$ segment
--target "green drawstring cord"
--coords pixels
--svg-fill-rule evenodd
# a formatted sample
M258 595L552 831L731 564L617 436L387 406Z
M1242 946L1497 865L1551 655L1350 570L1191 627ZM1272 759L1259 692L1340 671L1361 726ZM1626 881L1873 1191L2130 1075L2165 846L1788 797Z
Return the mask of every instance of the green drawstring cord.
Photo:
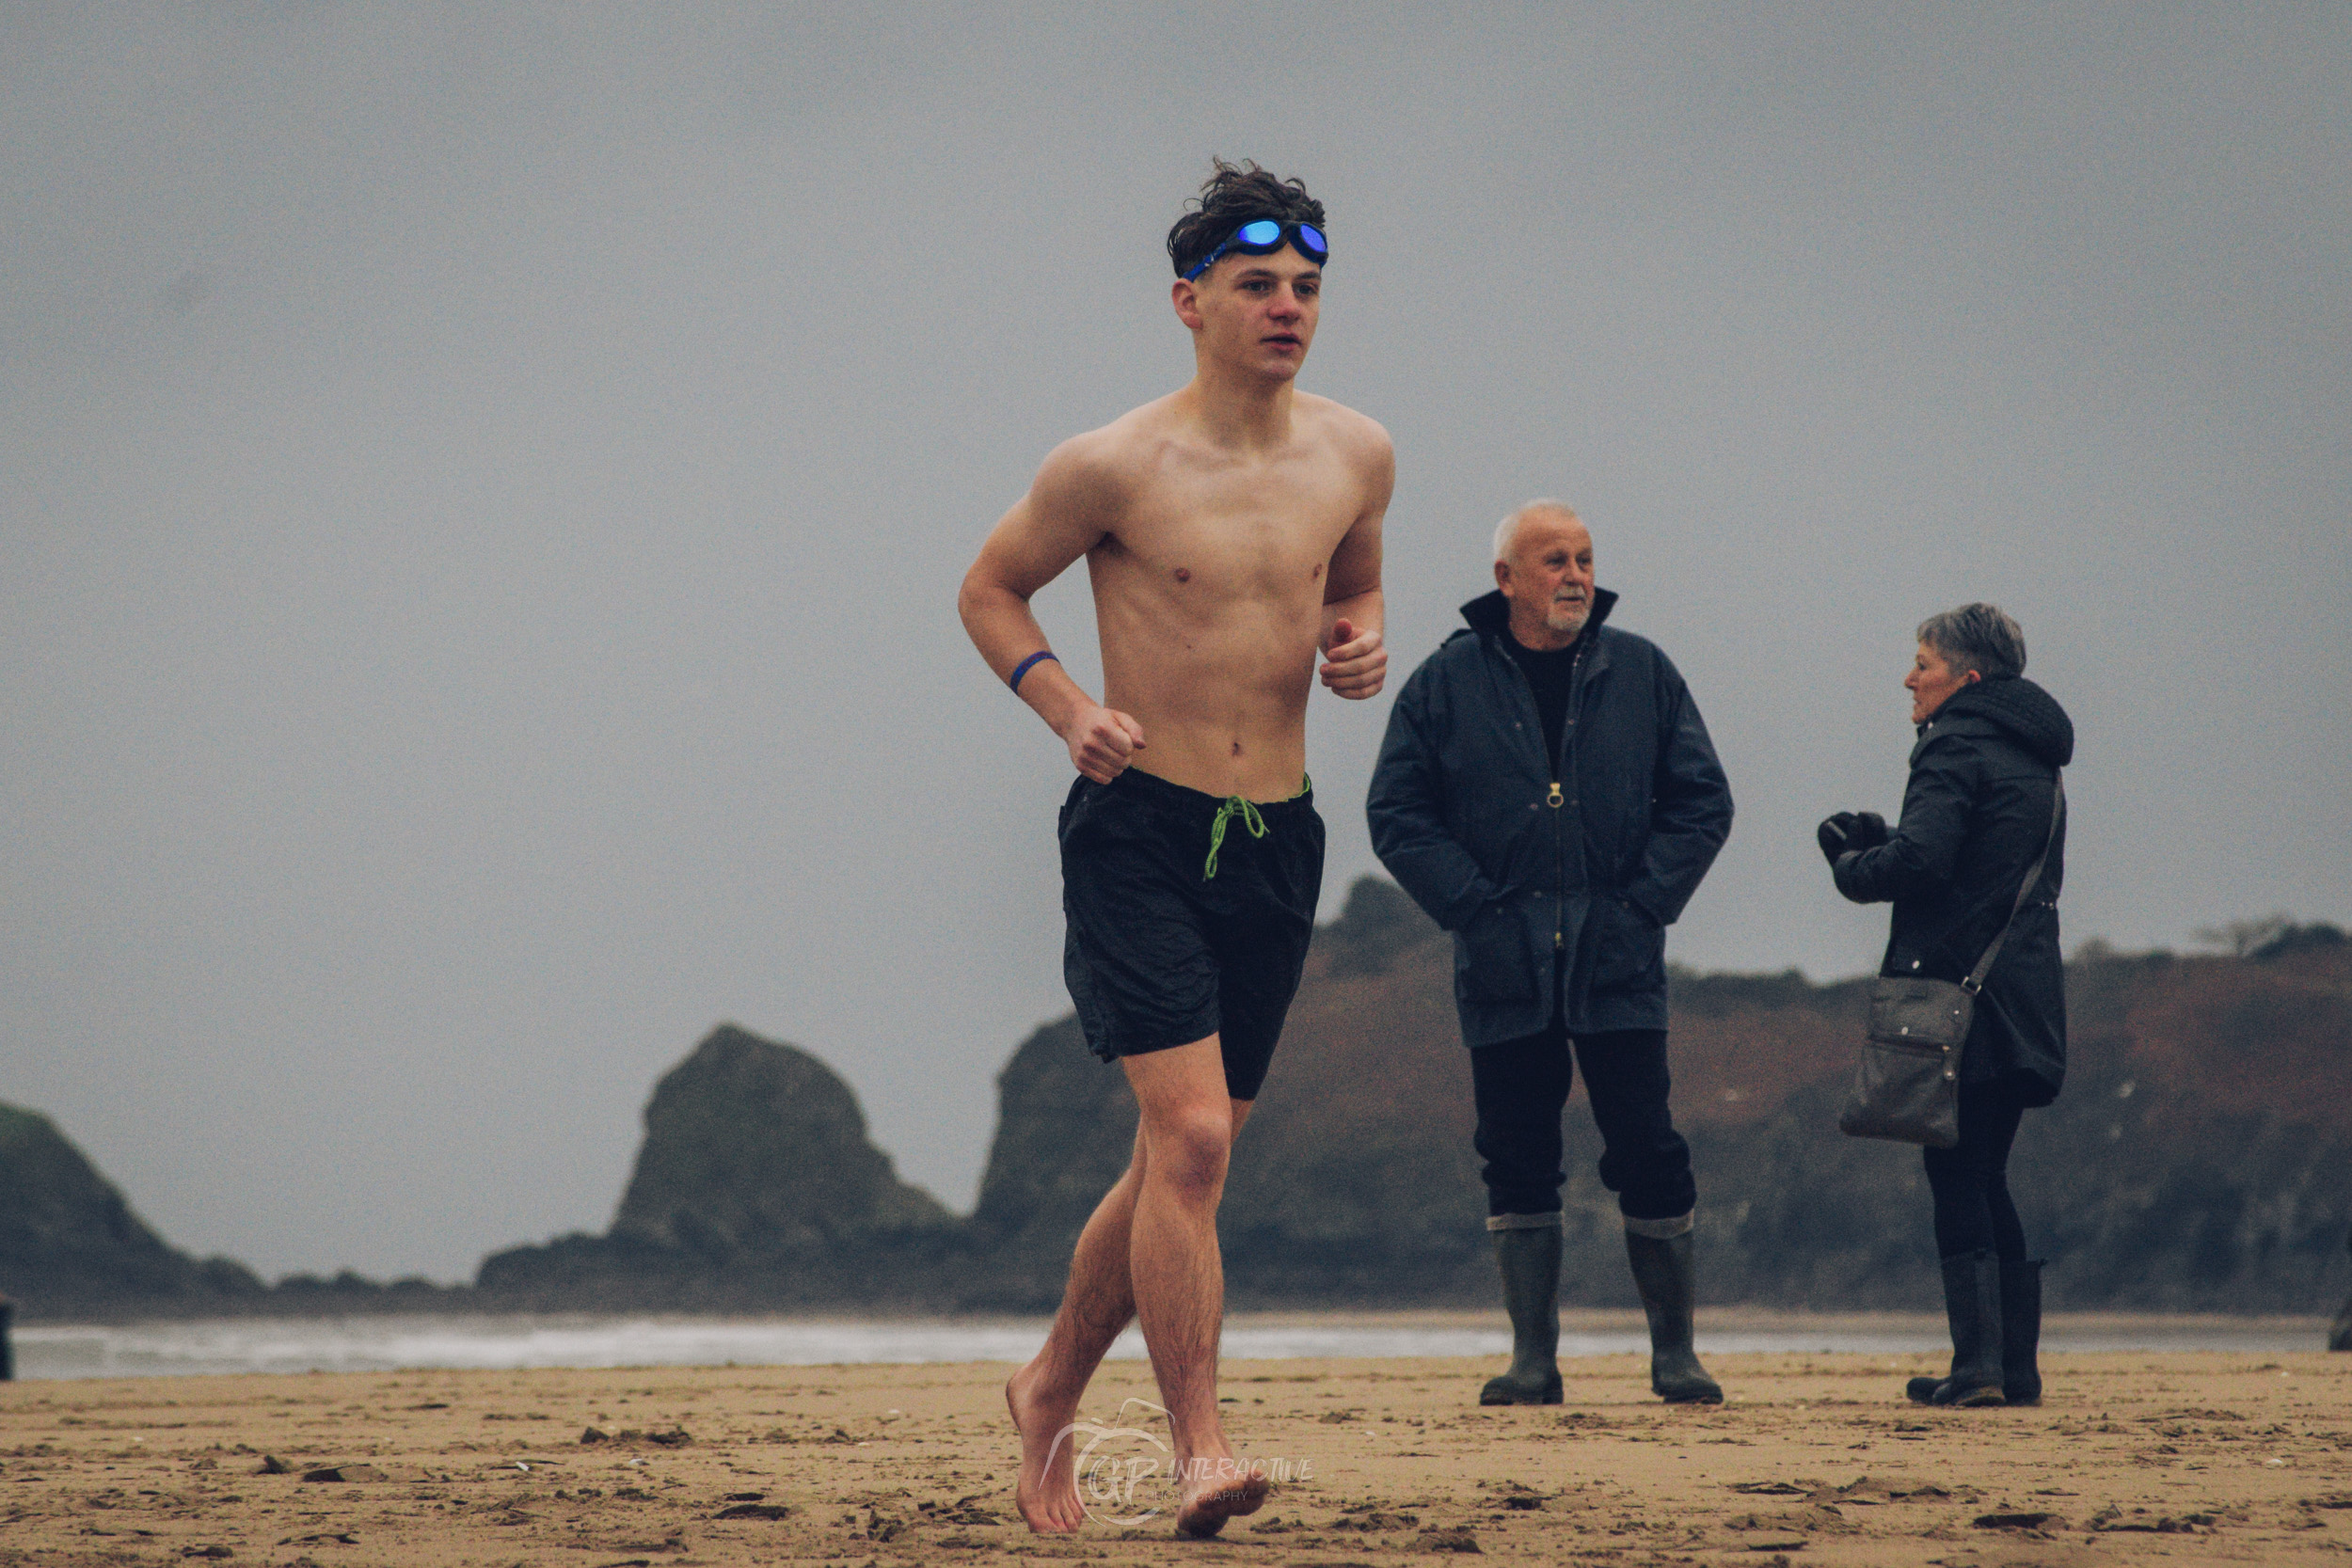
M1262 839L1267 835L1268 829L1255 804L1243 797L1235 795L1221 800L1212 825L1209 848L1204 866L1203 880L1214 879L1217 872L1219 854L1230 819L1239 816L1251 836ZM1311 791L1311 778L1304 777L1301 789L1291 800L1299 799Z
M1216 875L1219 854L1229 820L1238 815L1253 837L1263 838L1268 831L1255 804L1237 795L1226 798L1220 804L1212 826L1209 848L1204 867L1203 880L1213 879Z

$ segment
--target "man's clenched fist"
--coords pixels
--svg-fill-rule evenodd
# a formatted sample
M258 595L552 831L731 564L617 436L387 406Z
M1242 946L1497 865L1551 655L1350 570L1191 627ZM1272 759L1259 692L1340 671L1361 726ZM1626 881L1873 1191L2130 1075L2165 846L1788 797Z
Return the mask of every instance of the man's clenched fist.
M1134 753L1145 748L1146 742L1141 725L1127 714L1090 704L1075 711L1062 732L1073 765L1085 777L1106 785L1130 766Z
M1335 622L1330 634L1326 661L1318 670L1323 684L1343 698L1360 700L1375 695L1383 687L1388 657L1381 633L1375 629L1359 636L1349 620L1343 618Z

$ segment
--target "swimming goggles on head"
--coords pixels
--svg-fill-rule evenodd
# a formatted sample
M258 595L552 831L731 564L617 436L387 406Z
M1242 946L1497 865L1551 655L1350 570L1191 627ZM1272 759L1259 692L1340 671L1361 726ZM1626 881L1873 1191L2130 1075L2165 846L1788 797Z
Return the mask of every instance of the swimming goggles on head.
M1258 255L1275 252L1287 243L1301 255L1319 267L1328 262L1328 242L1320 228L1305 223L1285 223L1272 219L1260 219L1245 223L1193 267L1180 275L1184 280L1195 280L1221 258L1232 252Z

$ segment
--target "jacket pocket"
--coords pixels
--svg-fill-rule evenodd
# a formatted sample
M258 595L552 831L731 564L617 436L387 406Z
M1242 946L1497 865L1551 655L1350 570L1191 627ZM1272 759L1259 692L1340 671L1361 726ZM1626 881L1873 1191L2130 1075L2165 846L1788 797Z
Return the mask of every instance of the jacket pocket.
M1454 935L1455 956L1454 990L1459 1001L1474 1003L1499 1003L1533 1000L1538 992L1527 925L1507 899L1486 903Z
M1645 990L1664 984L1663 952L1664 931L1647 914L1621 897L1607 895L1596 900L1591 929L1595 944L1589 981L1592 991L1617 991Z

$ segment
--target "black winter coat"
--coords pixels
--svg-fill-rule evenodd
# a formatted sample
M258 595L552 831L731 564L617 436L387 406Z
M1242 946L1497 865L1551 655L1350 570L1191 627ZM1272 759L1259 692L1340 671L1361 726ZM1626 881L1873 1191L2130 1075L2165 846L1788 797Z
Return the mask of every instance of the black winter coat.
M1469 629L1454 632L1406 681L1392 707L1367 803L1373 845L1383 863L1419 905L1455 938L1455 995L1465 1042L1472 1048L1528 1036L1548 1027L1565 972L1565 1017L1574 1034L1667 1026L1663 927L1677 918L1726 838L1733 812L1729 790L1697 708L1674 665L1646 639L1604 626L1617 595L1602 590L1580 641L1559 758L1549 758L1532 685L1499 640L1507 636L1507 601L1496 591L1462 608Z
M1836 888L1855 903L1892 901L1891 931L1880 974L1960 980L1969 973L2006 920L2026 872L2050 838L2042 872L1984 984L1963 1055L1963 1083L2005 1081L2030 1105L2046 1105L2058 1097L2065 1074L2065 1010L2057 902L2062 886L2066 823L2062 816L2051 840L2056 770L2071 761L2074 745L2072 722L2055 699L2032 681L2021 677L1985 679L1957 691L1918 731L1899 823L1881 848L1845 853L1835 863Z

